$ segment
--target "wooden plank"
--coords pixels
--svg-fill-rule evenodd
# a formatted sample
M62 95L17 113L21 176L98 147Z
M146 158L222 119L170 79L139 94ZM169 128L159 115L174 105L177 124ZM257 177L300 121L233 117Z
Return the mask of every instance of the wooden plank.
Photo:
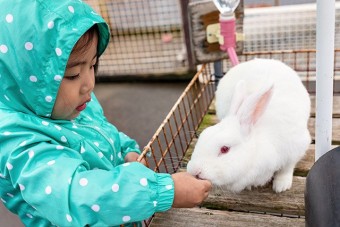
M202 63L211 62L226 58L228 57L226 52L220 50L212 52L208 50L209 45L207 44L206 37L206 26L211 23L216 23L214 19L208 22L207 16L205 16L217 11L217 9L214 4L212 0L204 0L202 1L197 1L189 3L189 18L191 25L191 33L193 48L194 63L197 65ZM236 23L236 32L242 35L243 31L243 18L244 16L243 3L241 0L239 6L235 9ZM236 48L237 53L242 53L243 49L243 41L237 41Z
M214 188L207 199L203 202L202 206L212 209L224 210L247 211L266 212L270 213L300 216L304 216L305 212L304 197L305 181L305 177L294 177L293 181L293 185L290 190L280 193L275 193L272 189L270 183L265 187L254 188L250 191L246 190L239 193L232 193L218 188Z
M203 208L194 208L190 209L172 209L164 213L157 213L151 222L150 227L193 227L220 226L237 227L241 226L254 227L270 227L274 226L279 227L281 226L284 227L288 226L301 227L305 226L305 222L304 218L296 218L280 217L272 215L261 214L255 213L233 212L214 210L207 209Z

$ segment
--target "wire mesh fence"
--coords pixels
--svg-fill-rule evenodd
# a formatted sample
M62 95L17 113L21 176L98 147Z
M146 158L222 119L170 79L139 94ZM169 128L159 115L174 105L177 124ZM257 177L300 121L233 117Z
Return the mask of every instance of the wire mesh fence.
M212 78L211 64L208 64L203 66L194 77L175 104L161 125L155 133L151 140L145 147L141 156L141 158L146 157L147 163L148 166L158 172L162 172L173 173L178 171L182 160L189 146L197 131L198 127L207 111L212 100L213 100L215 89L215 84Z
M140 75L144 76L151 75L176 74L182 74L187 72L188 66L183 34L181 14L180 1L152 0L87 0L85 1L102 15L109 25L111 30L111 40L107 49L100 62L98 76L125 76Z
M263 51L286 50L316 49L316 22L317 14L315 1L314 3L293 5L288 5L276 7L245 8L244 27L243 27L246 38L244 48L245 52ZM336 31L340 31L340 2L335 2L336 10L336 20L335 27ZM340 48L340 36L339 32L335 32L335 47Z
M111 29L111 40L108 48L101 59L98 75L111 77L126 76L150 76L171 74L175 77L188 72L190 59L186 49L192 44L184 34L186 30L190 30L190 23L184 26L183 21L187 15L182 14L184 4L191 2L198 2L203 0L172 1L162 0L84 0L105 18ZM252 52L294 50L316 49L316 0L308 0L293 1L285 0L244 0L244 16L243 20L244 46L243 50L245 53ZM335 47L340 49L340 2L336 0L336 28Z

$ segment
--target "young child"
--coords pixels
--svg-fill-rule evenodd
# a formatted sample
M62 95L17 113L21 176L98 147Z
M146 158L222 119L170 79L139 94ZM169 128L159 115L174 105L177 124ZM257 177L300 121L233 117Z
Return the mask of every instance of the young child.
M211 187L211 182L204 180L199 180L186 173L178 173L171 175L164 173L156 173L136 161L141 151L135 141L119 131L107 121L103 114L103 110L92 92L94 87L94 69L99 57L109 43L109 28L102 18L87 5L78 0L0 0L0 181L0 196L3 203L8 209L19 216L25 226L114 226L123 224L129 226L150 217L156 212L162 212L174 207L194 207L206 198Z

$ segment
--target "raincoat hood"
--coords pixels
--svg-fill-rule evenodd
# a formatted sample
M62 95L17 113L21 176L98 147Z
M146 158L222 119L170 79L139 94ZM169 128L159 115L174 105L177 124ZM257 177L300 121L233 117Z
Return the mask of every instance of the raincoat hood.
M29 114L38 115L42 117L50 117L51 115L61 81L64 75L68 59L75 44L84 33L96 23L99 31L98 50L98 56L102 54L108 44L110 35L108 26L103 19L86 4L79 0L70 1L68 0L0 0L0 101L9 109Z

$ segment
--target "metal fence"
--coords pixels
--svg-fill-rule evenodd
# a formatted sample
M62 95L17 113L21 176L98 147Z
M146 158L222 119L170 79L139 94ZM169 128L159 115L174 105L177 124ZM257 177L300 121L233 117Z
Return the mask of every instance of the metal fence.
M99 72L98 76L133 76L137 75L142 76L172 74L182 74L187 72L188 68L188 63L186 53L186 49L182 26L182 17L180 3L183 1L171 0L91 0L86 0L97 12L101 14L110 26L111 32L111 41L105 53L101 58Z
M103 16L110 26L111 30L111 41L100 62L99 76L117 77L136 76L144 77L170 74L175 78L184 74L193 69L190 51L192 44L189 32L191 28L187 13L188 2L200 2L196 0L89 0L84 0ZM243 21L244 43L243 51L246 53L250 52L296 50L315 49L316 29L316 5L314 0L302 0L298 1L280 0L244 0L244 17ZM336 29L335 46L340 49L340 2L336 0Z

